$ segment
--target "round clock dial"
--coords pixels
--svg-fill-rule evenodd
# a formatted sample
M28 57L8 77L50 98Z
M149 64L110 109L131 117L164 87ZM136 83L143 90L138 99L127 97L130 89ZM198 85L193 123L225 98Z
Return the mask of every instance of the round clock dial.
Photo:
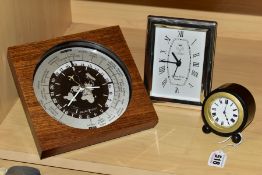
M243 108L240 101L234 96L228 93L224 92L219 92L221 93L217 93L209 98L205 104L204 112L205 114L205 119L211 128L215 129L217 131L224 133L229 133L234 131L238 129L241 125L243 121Z
M244 128L250 124L253 119L255 112L255 103L254 99L252 95L246 88L242 86L237 84L232 83L230 84L226 84L221 86L215 90L210 93L206 98L203 103L202 110L202 118L204 122L204 125L202 129L204 133L208 133L213 132L221 136L232 136L233 142L238 143L241 139L240 133Z
M126 68L116 55L102 46L91 42L75 41L64 43L49 50L43 57L41 61L37 66L35 72L33 85L35 94L40 104L49 115L60 122L71 127L83 129L96 128L106 126L119 118L123 114L127 107L131 96L130 77Z
M238 121L239 117L239 111L236 104L230 99L226 98L218 98L211 104L211 108L210 110L213 117L215 123L221 126L226 128L228 127L232 127Z
M68 63L66 63L60 66L51 76L49 84L49 89L50 95L52 100L60 110L70 116L78 118L90 118L98 116L108 109L114 97L114 86L112 85L112 81L108 74L100 67L95 64L85 61L71 61Z

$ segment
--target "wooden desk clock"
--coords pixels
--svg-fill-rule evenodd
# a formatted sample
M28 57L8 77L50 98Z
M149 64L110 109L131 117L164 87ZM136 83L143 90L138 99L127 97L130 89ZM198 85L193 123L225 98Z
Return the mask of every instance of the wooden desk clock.
M44 158L80 148L116 138L137 132L154 127L158 121L156 113L144 87L143 83L125 40L118 26L117 26L65 36L49 40L11 47L8 50L8 58L12 73L38 150L40 158Z

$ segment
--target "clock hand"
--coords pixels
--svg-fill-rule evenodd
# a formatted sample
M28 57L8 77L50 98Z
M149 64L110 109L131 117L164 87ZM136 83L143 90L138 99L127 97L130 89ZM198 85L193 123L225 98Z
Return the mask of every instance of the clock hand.
M93 89L100 88L100 86L92 86L88 87L83 87L89 89Z
M179 61L175 54L174 53L173 51L172 53L173 57L175 58L177 62Z
M225 114L226 113L227 105L227 103L224 110Z
M171 76L174 78L178 68L178 66L177 66L173 75Z
M80 86L82 85L76 81L75 82L74 75L71 76L68 76L70 81L71 80L72 80Z
M225 115L228 125L230 125L230 124L227 117Z
M230 125L230 124L227 117L226 113L226 109L227 105L225 107L225 111L224 109L223 113L227 121L228 125Z
M176 59L177 63L176 65L179 67L180 65L181 67L181 59L178 59L174 53L173 51L172 53L173 57Z
M70 76L68 76L69 80L73 79L74 75Z
M103 84L102 85L102 86L114 83L112 82L107 82Z
M174 78L177 71L178 67L180 67L182 63L181 64L181 59L178 59L175 54L176 53L172 52L173 57L175 58L177 62L176 61L176 66L177 66L173 75L171 76Z
M175 64L176 64L177 66L178 62L175 62L169 61L161 60L158 62L163 62Z
M80 87L76 94L74 96L70 101L67 106L70 106L71 104L79 93L85 89L81 87Z

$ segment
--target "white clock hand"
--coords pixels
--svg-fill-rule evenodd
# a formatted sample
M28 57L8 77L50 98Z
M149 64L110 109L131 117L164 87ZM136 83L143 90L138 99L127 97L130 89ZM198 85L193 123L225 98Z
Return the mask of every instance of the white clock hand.
M68 76L69 80L73 80L74 82L80 86L80 83L78 82L74 79L74 75L70 76Z
M81 87L80 87L76 94L74 96L70 101L67 106L70 106L71 104L79 93L85 89Z
M90 87L86 87L84 88L91 89L100 88L100 86L94 86L92 87L91 85Z

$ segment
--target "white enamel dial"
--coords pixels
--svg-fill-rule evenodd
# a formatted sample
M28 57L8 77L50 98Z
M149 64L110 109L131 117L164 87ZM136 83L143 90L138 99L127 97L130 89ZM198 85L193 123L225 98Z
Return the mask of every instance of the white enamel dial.
M46 112L53 118L62 123L71 127L83 129L97 128L105 126L117 120L125 111L129 102L131 93L129 76L127 70L114 54L107 54L108 50L102 48L103 51L100 50L101 46L97 47L94 43L90 43L86 46L74 46L73 41L70 47L63 47L56 49L45 56L36 69L34 77L33 88L38 101Z
M154 52L152 84L150 95L155 97L159 97L171 99L183 100L184 101L201 102L201 94L202 84L203 68L205 52L206 36L206 30L190 28L184 28L156 25L155 31Z
M239 118L239 111L235 103L231 100L227 98L223 97L222 98L218 98L211 104L210 111L213 118L213 121L218 125L226 128L231 127L235 125Z

